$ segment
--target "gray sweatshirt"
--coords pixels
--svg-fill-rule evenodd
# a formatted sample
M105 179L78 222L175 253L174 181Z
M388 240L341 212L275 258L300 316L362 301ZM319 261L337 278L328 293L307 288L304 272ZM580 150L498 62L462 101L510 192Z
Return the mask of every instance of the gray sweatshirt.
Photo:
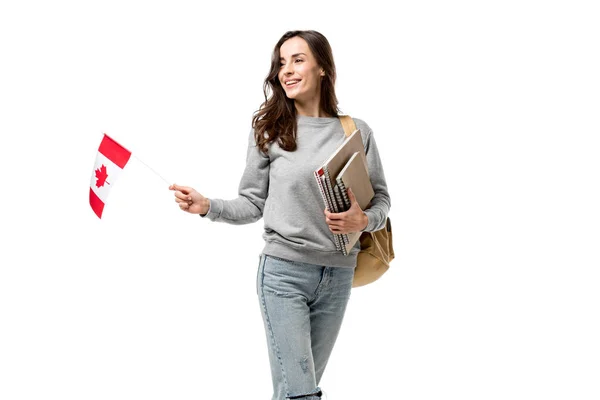
M248 224L264 217L264 254L295 261L319 265L339 267L355 267L360 245L359 241L346 257L336 249L333 234L326 223L324 214L325 204L313 173L346 138L339 119L298 116L297 149L293 152L283 151L276 142L271 145L267 156L256 147L253 129L249 135L246 166L239 185L238 197L232 200L210 199L210 208L205 217L211 220L233 224ZM371 181L375 194L370 206L365 212L368 218L368 224L365 231L375 231L383 227L391 205L381 161L372 131L364 121L354 119L357 128L361 130Z

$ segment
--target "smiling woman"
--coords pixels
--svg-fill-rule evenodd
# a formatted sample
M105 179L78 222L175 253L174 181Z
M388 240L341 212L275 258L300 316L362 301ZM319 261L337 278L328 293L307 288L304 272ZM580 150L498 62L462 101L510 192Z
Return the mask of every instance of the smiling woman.
M296 147L295 135L297 130L296 115L320 117L338 117L338 103L335 91L336 70L331 48L326 38L320 33L313 31L290 31L283 35L274 48L270 70L264 84L265 101L254 117L253 124L256 129L255 136L257 144L263 151L271 143L277 140L280 147L288 151L294 151Z
M299 37L295 37L284 42L280 49L280 60L281 64L278 78L284 89L287 97L294 100L298 113L306 115L319 112L318 104L310 100L320 98L321 88L321 78L325 76L325 72L323 68L319 66L309 49L306 41ZM313 109L306 109L311 106Z
M352 205L347 212L334 213L324 210L320 190L313 179L313 172L346 138L339 118L335 86L336 71L331 49L326 38L316 31L290 31L283 35L274 48L269 73L264 83L265 100L254 116L248 142L246 165L239 187L239 197L231 200L207 199L191 187L171 185L177 203L183 211L204 216L209 220L237 224L248 224L264 217L264 247L260 255L256 286L267 339L274 394L273 400L298 399L311 400L320 399L322 393L319 385L340 330L352 286L357 257L360 247L359 242L346 256L337 250L332 234L380 230L385 223L390 207L390 200L379 154L372 131L365 122L355 118L356 127L360 129L371 181L375 194L369 207L363 211L352 194L348 192Z

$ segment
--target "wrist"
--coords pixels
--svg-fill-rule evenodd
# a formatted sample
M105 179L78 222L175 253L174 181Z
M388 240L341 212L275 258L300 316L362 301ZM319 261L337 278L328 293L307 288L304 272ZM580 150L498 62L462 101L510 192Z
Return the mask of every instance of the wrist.
M368 226L368 222L369 222L367 214L363 212L363 229L361 229L361 231L365 231L366 230Z
M200 213L201 216L204 216L208 214L210 210L210 200L206 198L204 198L202 202L202 209Z

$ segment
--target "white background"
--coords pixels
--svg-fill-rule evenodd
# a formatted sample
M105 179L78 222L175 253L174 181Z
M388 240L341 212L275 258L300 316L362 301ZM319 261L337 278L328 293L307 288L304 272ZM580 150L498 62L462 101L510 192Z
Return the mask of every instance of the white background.
M367 121L374 131L390 188L397 258L385 278L354 292L336 348L321 384L331 400L376 399L600 399L600 239L599 136L600 130L600 15L589 1L437 1L399 2L393 9L381 2L249 2L7 1L0 6L0 151L2 244L0 278L0 399L270 399L271 383L263 327L255 291L255 275L262 243L262 221L241 227L215 223L180 212L163 180L133 157L113 187L101 221L88 204L88 186L102 132L109 134L170 182L191 185L209 197L229 199L236 196L252 114L263 100L262 89L273 46L287 29L317 29L330 39L339 73L337 92L342 111Z

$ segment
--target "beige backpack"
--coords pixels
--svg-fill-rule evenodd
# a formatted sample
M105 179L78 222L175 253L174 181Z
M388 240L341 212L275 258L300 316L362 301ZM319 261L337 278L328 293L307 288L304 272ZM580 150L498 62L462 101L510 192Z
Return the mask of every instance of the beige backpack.
M388 216L385 226L380 230L373 232L363 232L360 237L360 241L361 249L357 258L357 265L355 271L353 283L353 287L358 287L366 285L377 280L389 269L390 263L395 257L393 246L391 221ZM339 117L347 137L356 129L355 124L351 117L345 115Z

